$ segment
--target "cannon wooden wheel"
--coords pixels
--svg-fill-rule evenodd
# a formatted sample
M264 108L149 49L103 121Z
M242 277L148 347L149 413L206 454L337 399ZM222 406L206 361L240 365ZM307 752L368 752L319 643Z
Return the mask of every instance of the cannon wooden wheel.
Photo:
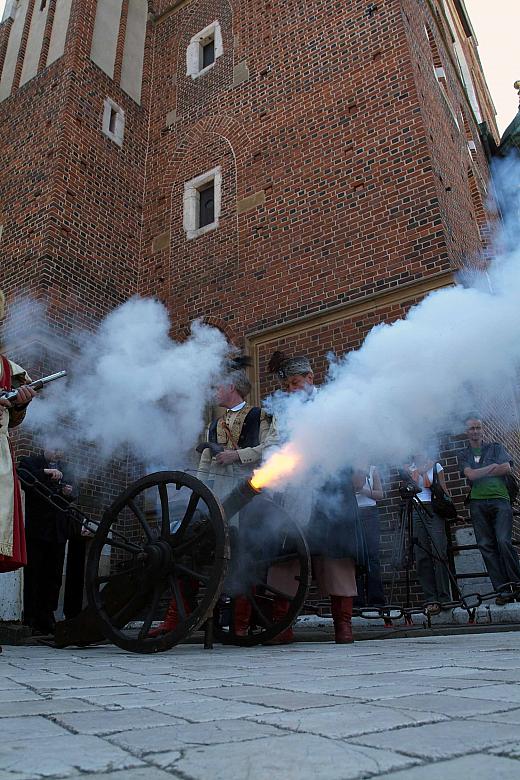
M189 474L177 471L164 471L148 475L137 481L118 497L106 511L92 542L88 557L86 576L87 597L103 635L123 649L141 653L150 653L168 650L197 630L211 613L219 596L226 573L229 556L229 539L227 523L220 502L202 482ZM154 623L163 619L171 606L178 612L175 628L154 636L149 635Z
M311 561L308 547L300 527L283 508L260 494L254 498L241 513L239 528L231 528L231 562L228 576L224 585L224 593L217 603L214 615L214 636L217 641L242 646L251 646L270 642L291 626L303 607L311 580ZM251 608L251 619L247 636L236 635L233 618L234 600L233 593L247 598ZM274 599L284 599L290 604L285 616L272 619ZM275 582L281 576L285 583L281 586Z

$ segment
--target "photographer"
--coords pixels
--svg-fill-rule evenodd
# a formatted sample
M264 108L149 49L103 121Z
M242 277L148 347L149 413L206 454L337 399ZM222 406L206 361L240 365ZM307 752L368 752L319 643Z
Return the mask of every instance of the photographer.
M354 602L356 607L375 606L385 606L386 602L381 576L380 553L380 530L379 513L377 502L384 498L384 493L381 478L377 469L373 464L363 469L359 469L354 472L353 480L360 517L364 529L367 546L368 564L364 573L358 573L356 577L358 594Z
M62 580L66 542L69 532L69 521L59 510L55 509L32 489L27 489L25 506L27 551L28 563L25 571L24 592L24 623L31 626L35 634L53 634L55 626L54 613L57 607ZM56 450L45 449L39 455L20 458L19 467L30 472L56 495L72 499L72 486L64 481L61 459L62 453Z
M434 467L439 484L447 494L444 472L441 464L430 459L423 453L412 456L412 462L403 466L403 470L418 488L417 498L425 507L426 511L419 513L414 506L414 528L416 569L418 578L425 597L425 607L431 615L439 614L444 604L451 601L450 588L447 559L447 540L444 520L433 512L431 488L434 478Z

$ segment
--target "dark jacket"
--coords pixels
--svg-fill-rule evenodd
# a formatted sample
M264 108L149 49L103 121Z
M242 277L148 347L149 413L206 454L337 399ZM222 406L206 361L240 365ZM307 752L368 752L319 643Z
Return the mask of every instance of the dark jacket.
M352 469L348 468L343 471L340 479L328 483L323 486L315 500L310 522L306 532L307 539L311 553L315 555L322 555L329 558L351 558L360 565L367 563L367 555L366 544L363 526L360 519L354 488L352 484Z
M475 460L472 449L469 444L457 455L458 467L461 476L465 477L464 470L469 467L476 470L483 468L494 463L501 464L509 462L513 467L513 458L503 445L497 442L483 442L481 446L481 457L478 463ZM507 483L506 477L497 477ZM469 484L472 484L469 479Z
M25 489L25 522L26 534L28 538L37 539L48 542L64 543L69 536L70 522L66 515L53 507L32 489ZM59 484L43 471L51 467L44 454L27 457L22 457L19 461L19 468L28 470L54 494L62 497L62 482L66 483L65 477ZM56 467L63 473L62 463L52 464L52 467ZM67 497L66 501L70 501L73 497Z

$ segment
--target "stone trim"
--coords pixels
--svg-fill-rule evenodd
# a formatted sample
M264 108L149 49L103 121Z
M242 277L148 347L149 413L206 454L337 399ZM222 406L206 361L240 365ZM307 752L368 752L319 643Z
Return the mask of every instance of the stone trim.
M122 148L123 143L125 124L125 114L122 108L114 102L111 98L107 97L104 102L104 106L102 124L102 131L105 136ZM115 131L110 131L110 122L112 114L115 110L116 115L115 122Z
M249 196L237 201L237 214L241 215L265 203L265 191L261 190Z
M270 342L276 341L289 335L296 334L372 311L397 303L405 302L418 296L423 296L432 291L456 284L453 271L444 271L421 279L401 284L398 288L374 293L363 298L350 301L346 303L331 307L327 310L303 316L285 323L274 325L261 330L248 333L245 339L245 352L251 356L252 364L249 377L252 385L251 398L251 403L259 404L259 348Z
M219 166L203 174L192 179L184 184L183 211L183 227L189 240L199 237L217 228L218 228L221 208L222 190L222 176L221 167ZM198 227L199 192L200 188L214 180L214 221L211 223L202 227Z
M191 38L190 42L186 51L186 76L190 76L194 80L205 74L215 67L218 58L222 56L223 52L223 45L222 34L219 22L216 20ZM201 48L204 41L214 39L214 61L209 65L203 68L201 66Z

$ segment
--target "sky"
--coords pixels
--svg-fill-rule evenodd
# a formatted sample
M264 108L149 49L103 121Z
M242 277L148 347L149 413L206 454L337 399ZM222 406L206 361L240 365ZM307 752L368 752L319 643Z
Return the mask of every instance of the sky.
M486 77L497 112L497 124L501 134L513 118L518 108L518 98L513 88L513 83L520 78L520 48L518 41L520 26L520 0L464 0L473 25L479 45L479 51ZM0 17L3 12L6 0L0 0Z
M518 96L513 87L514 82L520 79L520 49L519 42L520 20L520 0L465 0L465 4L474 29L479 46L478 48L487 82L497 111L497 124L501 135L518 110Z

